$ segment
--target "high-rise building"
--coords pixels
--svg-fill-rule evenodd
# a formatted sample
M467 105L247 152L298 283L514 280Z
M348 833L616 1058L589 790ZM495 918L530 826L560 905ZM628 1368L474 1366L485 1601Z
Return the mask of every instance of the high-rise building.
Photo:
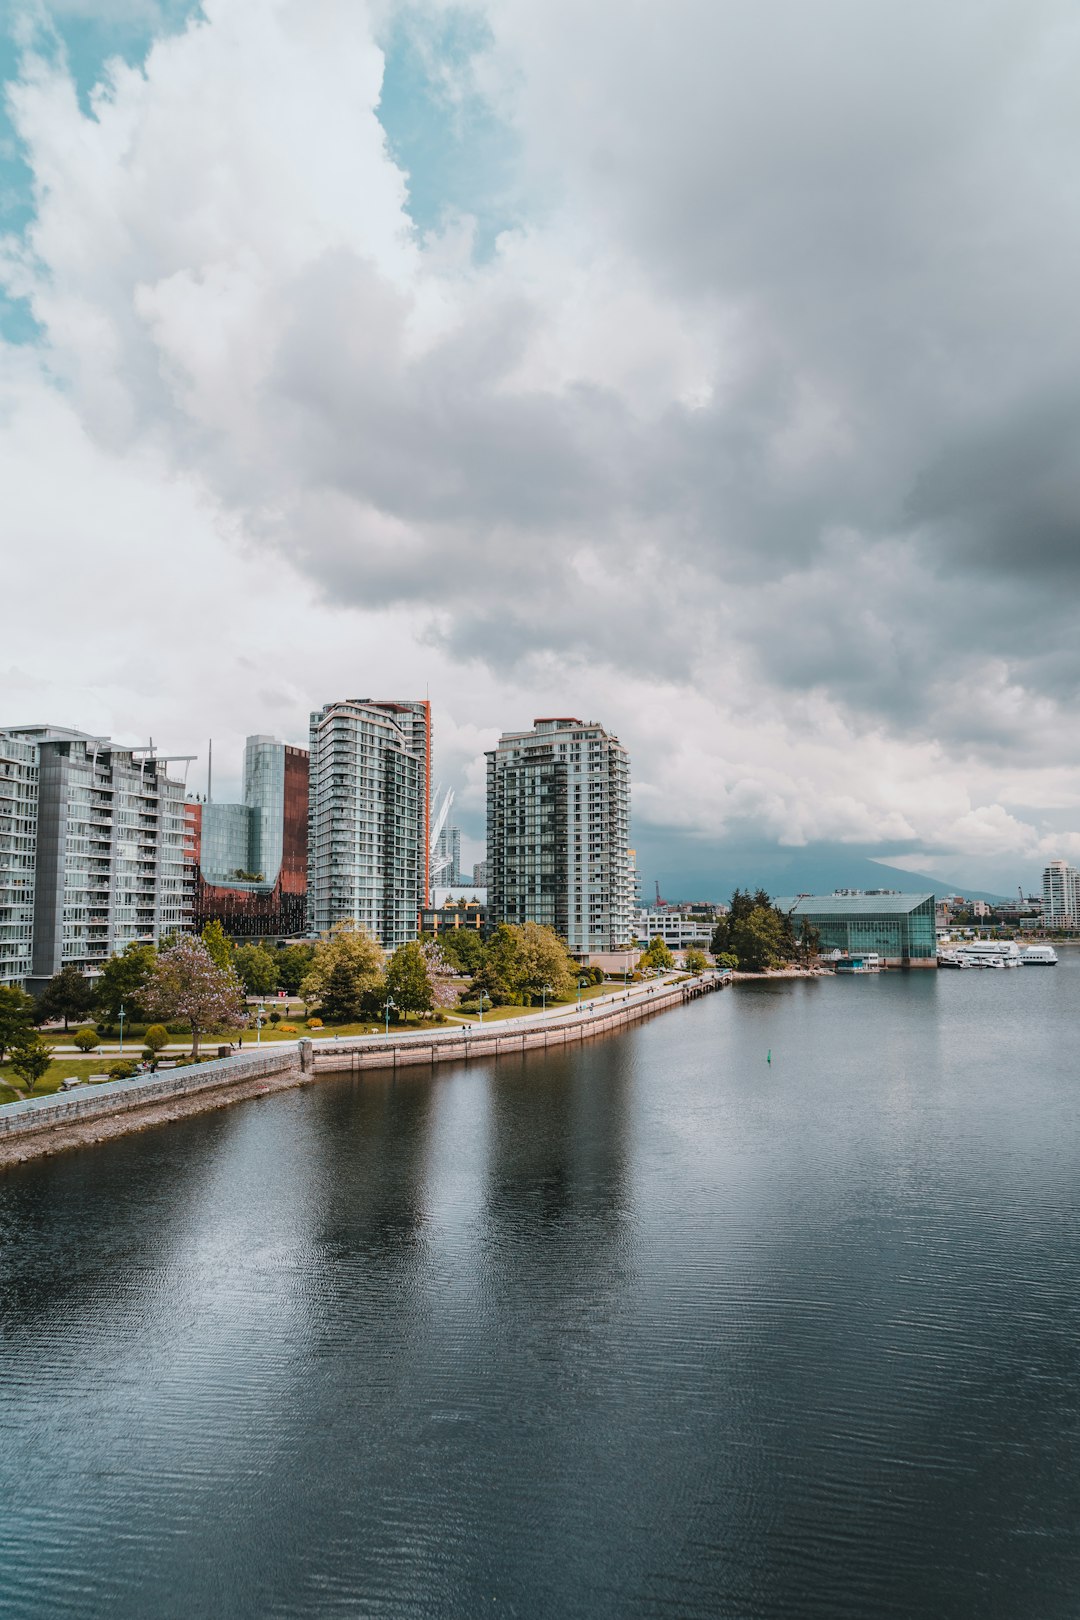
M473 876L472 880L475 887L486 887L487 883L487 859L474 863L473 869Z
M134 941L158 943L163 936L191 927L190 892L185 879L184 783L167 775L168 760L148 748L122 748L103 738L66 728L44 725L10 728L10 737L34 745L38 755L36 856L32 960L27 982L37 989L65 965L94 976L108 957Z
M461 884L465 881L461 875L461 830L455 826L445 826L435 840L435 848L431 872L432 887L453 887Z
M0 985L22 985L32 972L32 958L36 840L37 836L39 752L34 742L0 732Z
M248 937L285 937L302 933L306 928L309 768L308 751L258 733L247 738L244 757L244 799L242 803L205 802L199 808L197 924L217 919L229 935Z
M554 928L576 955L611 951L632 939L632 886L628 848L630 780L628 754L617 739L596 723L560 717L536 719L532 731L506 733L487 755L487 864L489 913L495 923L532 921Z
M1063 860L1051 860L1043 870L1042 887L1044 924L1049 927L1068 928L1080 928L1080 872Z
M338 921L355 920L390 950L417 937L421 907L427 902L429 889L430 779L431 732L429 704L351 699L327 705L311 714L310 737L309 854L308 920L312 932L325 933Z

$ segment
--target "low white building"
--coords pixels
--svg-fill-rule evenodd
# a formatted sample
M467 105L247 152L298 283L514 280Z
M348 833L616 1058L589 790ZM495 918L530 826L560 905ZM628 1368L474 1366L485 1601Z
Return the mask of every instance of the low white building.
M696 944L708 948L715 926L715 918L689 915L671 908L640 908L634 912L635 939L644 948L659 936L671 950L681 950Z

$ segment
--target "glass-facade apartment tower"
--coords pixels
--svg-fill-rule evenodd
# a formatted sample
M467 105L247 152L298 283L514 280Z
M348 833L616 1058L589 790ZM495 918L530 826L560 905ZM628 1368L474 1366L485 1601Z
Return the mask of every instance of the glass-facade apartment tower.
M579 957L613 950L632 941L633 886L629 854L630 772L627 750L599 724L561 717L536 719L530 731L506 733L487 755L487 870L489 911L493 922L533 922L553 928Z
M308 898L309 929L321 934L340 921L355 920L389 950L417 937L420 912L427 899L430 805L430 718L427 704L351 699L327 705L311 714L310 738Z

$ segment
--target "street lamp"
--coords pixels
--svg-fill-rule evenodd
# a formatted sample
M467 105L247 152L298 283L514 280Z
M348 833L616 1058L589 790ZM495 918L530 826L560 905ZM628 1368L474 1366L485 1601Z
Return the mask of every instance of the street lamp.
M395 1008L396 1004L389 995L384 1005L385 1023L384 1034L388 1038L389 1028L389 1012L391 1008Z
M125 1009L122 1003L118 1011L119 1026L120 1030L119 1050L122 1055L123 1050L123 1029L125 1017Z
M579 1010L582 997L582 990L586 982L584 978L579 978L577 982L577 1002Z
M541 987L542 993L542 1012L546 1014L546 995L551 992L552 987L546 984Z
M482 1026L484 1005L486 999L490 1004L490 998L482 989L479 994L479 1022Z

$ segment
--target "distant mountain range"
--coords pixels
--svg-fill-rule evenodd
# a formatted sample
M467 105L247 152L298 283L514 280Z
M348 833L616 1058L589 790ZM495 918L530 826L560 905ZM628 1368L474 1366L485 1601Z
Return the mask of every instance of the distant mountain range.
M906 893L963 894L966 898L998 903L1006 897L959 883L884 865L862 851L846 846L810 846L799 849L769 847L743 851L682 836L639 835L637 857L644 903L653 905L657 880L664 900L727 900L735 888L765 888L772 895L828 894L837 889L895 889Z

